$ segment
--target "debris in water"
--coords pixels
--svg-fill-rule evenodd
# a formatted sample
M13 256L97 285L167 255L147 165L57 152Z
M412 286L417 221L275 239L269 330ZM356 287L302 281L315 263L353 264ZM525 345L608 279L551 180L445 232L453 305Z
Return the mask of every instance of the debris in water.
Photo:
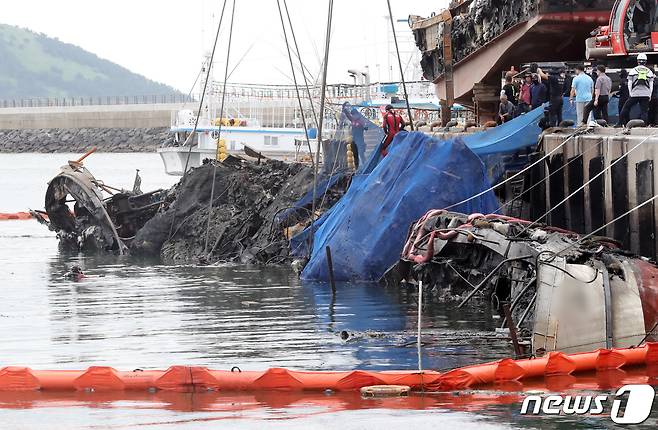
M519 332L520 344L531 344L533 354L557 350L567 352L589 351L598 348L626 347L638 344L658 321L658 267L621 249L615 240L603 237L582 237L575 233L497 214L486 215L478 214L467 215L434 209L421 217L411 228L399 262L392 266L380 280L385 284L399 285L401 281L422 282L434 300L457 300L460 307L474 300L491 302L502 318L501 327L508 327L503 310L508 302L514 325Z

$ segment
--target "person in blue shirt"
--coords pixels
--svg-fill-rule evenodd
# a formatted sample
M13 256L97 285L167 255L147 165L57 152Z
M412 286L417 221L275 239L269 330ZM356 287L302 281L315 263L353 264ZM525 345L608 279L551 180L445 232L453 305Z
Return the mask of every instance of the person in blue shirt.
M593 88L594 84L592 78L584 72L584 68L581 64L575 67L576 75L572 81L570 101L573 105L575 99L577 118L577 125L584 124L588 118L584 118L585 106L592 100Z
M541 82L538 74L532 74L532 84L530 88L531 102L531 108L534 109L540 106L547 101L547 89L545 84Z

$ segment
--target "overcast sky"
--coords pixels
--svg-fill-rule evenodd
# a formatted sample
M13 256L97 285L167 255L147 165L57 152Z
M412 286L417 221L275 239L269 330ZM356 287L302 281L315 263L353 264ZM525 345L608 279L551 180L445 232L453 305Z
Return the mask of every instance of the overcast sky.
M78 46L145 76L187 92L196 78L204 53L211 48L223 0L121 0L101 1L79 0L22 0L3 3L1 22L27 28ZM335 0L328 80L332 82L350 82L346 69L369 67L372 81L397 79L397 64L389 52L394 52L385 0ZM290 68L283 38L276 0L237 0L229 70L238 65L228 82L273 83L291 83ZM287 0L291 17L305 65L314 74L318 74L323 47L328 0ZM394 18L404 20L411 14L427 16L445 6L449 0L391 0ZM231 1L229 0L215 60L215 78L222 79L226 55ZM398 28L407 33L407 38L400 34L406 75L412 73L417 59L415 49L405 23L398 23ZM395 74L389 74L392 66Z

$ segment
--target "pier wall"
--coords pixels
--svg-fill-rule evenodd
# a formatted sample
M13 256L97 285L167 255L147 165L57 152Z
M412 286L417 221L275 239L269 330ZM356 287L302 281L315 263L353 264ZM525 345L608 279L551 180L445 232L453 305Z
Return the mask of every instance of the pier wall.
M544 189L545 201L536 206L554 207L563 199L601 172L605 172L549 215L548 222L552 225L569 229L581 233L590 233L631 209L653 197L658 189L658 176L655 171L658 164L658 136L654 129L637 128L624 135L619 129L602 129L594 133L580 136L570 140L552 156L539 175L534 176L538 179L554 174L547 179ZM646 205L601 231L598 235L611 237L622 243L623 248L648 258L655 259L657 255L658 208L655 201ZM565 141L569 132L544 135L544 151L549 152ZM533 220L544 212L542 207L534 207Z
M172 113L185 107L193 109L196 107L191 104L185 105L178 103L114 105L30 107L6 108L0 109L0 130L19 129L67 129L90 128L137 128L170 127Z

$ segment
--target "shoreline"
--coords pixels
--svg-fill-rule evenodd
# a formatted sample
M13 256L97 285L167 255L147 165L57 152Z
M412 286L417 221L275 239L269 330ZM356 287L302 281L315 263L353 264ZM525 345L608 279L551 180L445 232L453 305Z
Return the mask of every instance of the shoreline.
M129 153L140 152L144 153L153 152L164 143L172 139L169 127L155 127L153 128L90 128L68 129L10 129L0 130L0 153L70 153L86 152L91 146L96 146L98 152L111 153Z

